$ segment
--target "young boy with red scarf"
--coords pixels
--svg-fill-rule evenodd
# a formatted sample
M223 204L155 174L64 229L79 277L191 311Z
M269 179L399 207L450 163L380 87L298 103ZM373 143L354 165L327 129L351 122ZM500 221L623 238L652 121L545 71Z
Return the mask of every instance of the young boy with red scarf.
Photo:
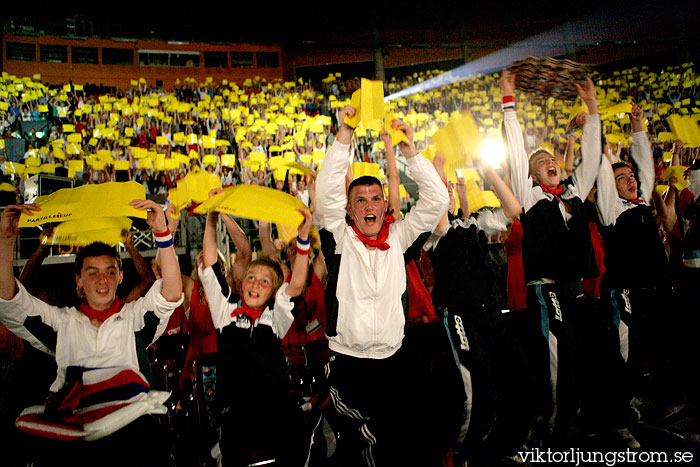
M332 355L326 367L326 376L336 414L335 426L341 431L336 456L340 465L407 465L415 463L415 459L402 463L399 458L417 446L407 442L404 436L410 411L405 405L407 388L402 384L408 372L401 351L406 319L408 290L404 253L421 234L432 230L447 210L449 200L447 191L433 165L415 149L411 127L395 119L391 126L406 133L408 142L400 143L400 150L407 160L411 175L418 185L420 197L412 211L402 220L395 221L386 215L387 203L380 182L374 177L361 177L353 181L346 192L345 181L354 129L345 123L345 116L352 117L357 110L349 105L339 112L339 129L334 142L328 150L316 180L315 218L328 271L326 294L326 333ZM350 215L350 223L346 223L346 214Z
M311 214L308 209L300 208L305 219L299 227L296 248L297 252L289 282L285 282L279 263L265 256L250 262L243 276L239 293L230 289L215 267L217 260L216 224L219 216L217 211L208 214L203 240L202 259L198 272L209 306L213 323L219 334L217 346L217 377L215 399L220 410L221 438L219 443L224 466L248 465L256 460L256 452L274 456L276 464L288 466L303 466L307 460L311 439L311 431L305 429L303 415L296 400L292 397L285 359L280 344L293 322L294 299L304 291L309 265Z
M151 200L134 200L131 204L136 209L147 210L147 223L152 228L160 253L162 276L141 299L123 305L116 296L117 287L123 279L120 256L114 248L98 241L82 248L76 257L76 280L79 296L84 300L79 308L51 306L30 295L13 275L13 248L19 232L18 223L21 214L32 216L42 209L34 204L7 206L0 218L0 321L13 332L40 350L55 355L58 369L44 412L45 420L61 423L86 410L120 401L125 402L149 390L148 379L150 372L145 352L145 347L162 334L174 309L182 302L182 284L178 262L162 207ZM100 441L56 444L49 449L33 449L38 465L68 462L72 465L91 465L156 464L164 459L150 458L155 449L157 433L149 423L155 421L146 416ZM43 424L39 432L24 429L33 434L61 440L67 435L90 439L85 425L71 433L64 424L55 429ZM123 449L126 442L131 449ZM140 452L140 460L133 452Z

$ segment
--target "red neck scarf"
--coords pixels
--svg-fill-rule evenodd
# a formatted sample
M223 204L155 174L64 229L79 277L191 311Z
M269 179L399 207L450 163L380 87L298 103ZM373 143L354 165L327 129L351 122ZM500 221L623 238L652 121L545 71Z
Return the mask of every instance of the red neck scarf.
M264 305L257 308L253 308L249 306L241 299L241 305L232 313L232 317L239 314L244 314L250 318L253 323L259 318L263 311L265 307Z
M544 192L549 193L553 195L558 198L562 193L563 195L564 188L562 184L558 185L554 188L540 184L539 185L540 187Z
M89 318L98 320L101 324L103 322L111 316L117 313L121 310L122 306L117 296L114 301L110 307L104 310L96 310L92 308L88 305L86 301L83 301L80 306L80 311Z
M389 226L396 221L392 214L384 215L383 223L379 233L377 234L377 238L373 240L366 235L360 232L353 221L350 221L349 224L353 229L356 234L358 239L364 244L369 247L376 247L383 251L387 250L391 247L386 242L389 232Z

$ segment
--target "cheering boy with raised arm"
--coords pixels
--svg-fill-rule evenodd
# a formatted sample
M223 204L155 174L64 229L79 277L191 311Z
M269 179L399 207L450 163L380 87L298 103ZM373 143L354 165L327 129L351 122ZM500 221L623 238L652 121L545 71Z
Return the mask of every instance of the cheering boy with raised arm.
M524 210L520 218L523 230L522 251L524 273L527 284L528 312L532 319L533 345L529 350L534 352L532 365L536 380L540 382L536 399L542 417L549 417L549 427L563 442L570 433L579 405L579 392L586 393L578 384L585 382L577 379L590 365L590 359L579 346L584 341L597 338L584 332L583 327L592 324L593 310L581 283L582 279L596 277L598 273L594 258L587 218L584 213L583 203L595 182L602 153L600 120L594 84L589 78L583 85L576 84L577 92L587 106L589 114L582 131L580 164L574 168L573 175L565 181L561 179L561 169L554 155L543 149L538 149L528 156L525 150L522 132L516 116L514 99L515 79L508 70L504 70L501 81L503 112L503 131L507 152L512 190Z
M182 284L178 262L162 207L151 200L135 200L130 203L136 209L147 210L147 222L152 229L160 252L161 279L155 282L143 298L122 305L116 295L117 287L123 280L121 260L115 248L98 241L82 248L76 256L76 284L83 301L79 308L51 306L29 294L13 275L13 248L19 232L18 223L21 214L32 215L41 210L39 206L31 204L6 207L0 218L0 320L7 328L39 349L56 356L57 372L44 413L47 418L62 420L78 411L83 401L97 403L97 395L86 388L99 380L102 386L121 381L119 388L147 392L150 370L144 348L162 334L172 313L182 302ZM51 454L58 460L64 454L71 459L71 465L119 465L129 459L134 462L134 452L145 449L140 455L144 460L153 449L145 446L154 428L142 427L126 439L121 435L110 444L109 440L118 435L108 436L95 445L65 444L66 454L56 451ZM134 450L131 454L120 445L127 441ZM49 437L60 438L64 433L58 431ZM38 448L37 455L51 455ZM103 377L108 374L113 375L108 380ZM127 396L116 399L128 400Z
M400 350L404 332L408 290L403 253L422 232L431 231L448 208L448 193L432 164L419 153L414 146L412 129L402 121L394 120L391 126L406 133L408 141L400 144L400 149L419 188L420 196L415 208L402 220L397 221L386 215L387 204L380 181L373 177L359 177L351 183L346 194L345 181L354 129L345 123L345 118L354 116L356 109L348 105L339 112L340 127L334 143L328 150L316 181L314 222L320 230L322 248L328 271L328 284L326 289L327 335L332 356L326 371L334 406L345 424L341 426L343 445L338 448L338 456L343 455L350 465L396 465L396 457L406 448L400 444L402 423L407 409L400 404L406 389L401 385L404 369ZM349 225L346 221L347 213L350 217Z

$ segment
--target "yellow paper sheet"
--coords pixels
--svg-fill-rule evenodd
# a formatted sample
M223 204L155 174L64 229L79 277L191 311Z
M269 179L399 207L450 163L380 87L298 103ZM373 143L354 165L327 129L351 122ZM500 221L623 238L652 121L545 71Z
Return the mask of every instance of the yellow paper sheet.
M384 114L384 102L383 81L374 81L363 78L361 80L361 88L353 93L351 100L351 105L356 108L356 113L354 117L345 119L345 123L354 128L362 123L363 127L377 131L381 131Z
M688 170L688 167L682 166L669 166L664 172L661 176L662 179L670 183L672 177L675 177L676 181L675 181L674 185L679 192L683 191L686 187L688 183L687 179L685 177L686 170Z
M371 176L380 179L386 178L381 172L379 164L375 163L360 162L352 163L351 168L354 178L358 178L362 176Z
M390 135L391 139L391 144L396 145L402 142L409 143L408 139L406 135L403 131L392 128L392 122L395 118L391 112L386 112L384 119L385 123L385 128L386 132Z
M51 237L47 239L47 243L54 245L63 245L84 246L93 242L98 241L113 245L120 243L124 243L126 239L126 234L131 227L132 220L126 217L103 217L101 218L92 218L67 221L60 224L55 228Z
M700 128L695 120L689 116L682 116L675 114L668 116L667 121L675 137L683 141L684 145L687 147L693 148L700 147Z
M194 202L201 203L208 200L210 191L217 188L221 188L221 181L219 177L214 174L210 174L202 171L195 171L187 174L185 178L178 181L177 186L178 193L183 196Z
M223 154L221 157L221 164L223 167L234 168L236 164L236 156L233 154Z
M135 199L145 199L145 187L139 183L131 181L132 182L113 182L85 185L75 188L68 188L59 190L49 195L39 197L34 201L43 209L32 216L22 215L19 222L19 227L31 227L51 222L63 222L69 220L94 218L99 217L128 217L146 218L146 211L134 209L128 204ZM111 200L107 204L106 200Z
M471 156L478 153L481 149L483 143L483 139L479 131L473 116L468 111L456 118L451 118L447 125L438 131L432 136L437 150L445 159L445 171L453 171L469 164L471 160Z
M253 185L237 185L225 189L223 193L207 200L195 209L196 213L203 214L212 211L224 212L237 217L259 220L263 220L293 227L297 227L303 220L303 215L296 210L304 206L303 203L294 196L275 189ZM257 200L253 203L249 200Z

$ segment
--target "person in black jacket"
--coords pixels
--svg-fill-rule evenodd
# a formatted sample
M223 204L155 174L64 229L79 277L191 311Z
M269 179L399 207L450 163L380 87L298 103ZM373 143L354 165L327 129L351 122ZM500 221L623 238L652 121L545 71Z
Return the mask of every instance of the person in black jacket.
M285 359L280 343L294 320L292 299L300 295L304 289L309 263L307 257L310 250L309 232L311 225L311 213L306 209L298 209L305 217L298 230L297 253L290 281L286 283L278 263L268 258L256 259L249 264L243 277L240 295L230 290L224 279L217 276L213 265L217 262L216 231L218 212L210 212L207 217L202 250L203 260L198 271L209 305L214 325L219 333L218 347L216 400L221 412L220 417L222 430L220 444L224 466L249 465L256 451L273 455L277 464L288 466L304 465L308 454L311 434L304 431L302 411L290 395L290 381L287 376Z
M586 416L586 400L600 387L595 380L595 364L589 351L596 334L605 331L591 328L596 307L584 291L581 280L598 276L588 222L582 205L595 182L602 154L601 127L595 88L590 78L575 88L589 110L582 129L581 148L582 157L570 178L562 181L562 171L555 156L545 149L537 149L528 156L526 152L522 132L516 116L514 99L515 77L505 69L501 81L504 117L503 128L510 172L511 189L524 210L520 218L523 230L522 252L528 307L532 325L530 332L533 339L531 364L538 387L536 401L545 438L553 434L553 442L568 443L574 435L579 410Z

